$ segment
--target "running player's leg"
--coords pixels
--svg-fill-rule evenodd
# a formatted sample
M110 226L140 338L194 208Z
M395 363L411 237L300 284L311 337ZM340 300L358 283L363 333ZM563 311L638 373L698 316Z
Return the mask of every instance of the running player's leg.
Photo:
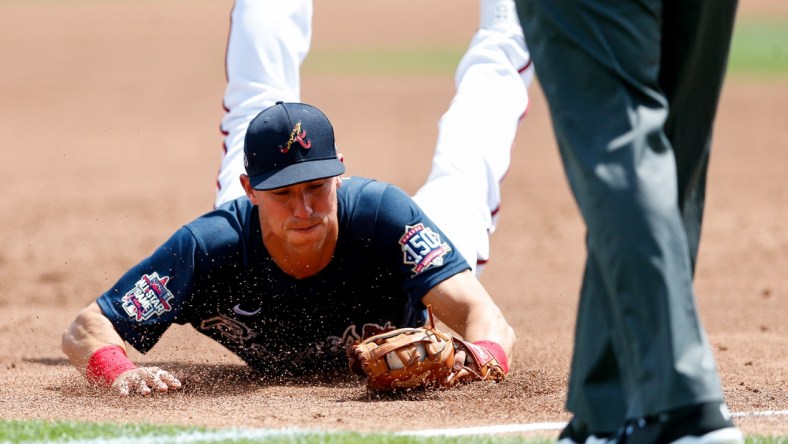
M448 110L439 121L439 133L431 172L425 184L415 195L415 199L430 218L434 220L478 274L489 256L489 235L493 232L500 203L500 184L509 168L511 151L518 126L528 107L528 89L533 75L533 69L512 0L480 0L480 25L457 69L455 78L456 92Z
M300 101L300 66L309 49L311 39L312 17L312 0L236 0L231 15L231 23L226 56L227 85L223 102L226 112L221 123L221 129L224 135L224 152L217 182L216 206L245 195L238 178L244 172L243 157L243 141L249 121L261 111L279 101Z

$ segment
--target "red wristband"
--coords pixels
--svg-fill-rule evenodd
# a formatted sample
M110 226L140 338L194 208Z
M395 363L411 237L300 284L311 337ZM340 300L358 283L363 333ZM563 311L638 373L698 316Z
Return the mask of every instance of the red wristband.
M508 359L506 354L501 345L495 342L486 340L472 342L477 345L483 348L493 355L500 365L504 373L508 373L509 368L508 363Z
M89 359L86 369L86 377L90 382L110 386L120 374L137 367L128 359L124 349L116 345L109 345L96 350Z

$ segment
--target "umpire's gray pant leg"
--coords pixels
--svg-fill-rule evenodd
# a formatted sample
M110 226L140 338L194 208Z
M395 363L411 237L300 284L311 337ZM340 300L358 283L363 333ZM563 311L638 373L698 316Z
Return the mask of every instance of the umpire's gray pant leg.
M620 377L619 366L613 344L617 332L609 318L612 312L611 299L600 293L604 287L602 268L594 255L589 255L587 259L578 309L583 315L577 318L571 369L583 369L583 371L574 370L570 383L567 407L577 413L575 421L583 421L575 427L583 427L590 434L599 436L615 433L624 422L626 414L626 400Z
M693 1L679 0L664 1L662 53L660 76L660 85L671 106L665 126L665 133L670 141L676 157L678 177L678 195L694 270L697 257L705 199L705 191L714 121L727 63L738 0Z
M657 82L660 68L661 1L617 2L524 0L517 4L539 81L549 101L553 124L569 182L588 228L589 259L598 262L601 278L584 280L582 311L578 314L577 337L595 337L595 323L585 319L606 320L611 331L610 340L620 372L620 382L626 402L627 418L645 416L685 405L722 399L715 363L697 316L693 292L690 254L677 199L677 174L675 157L663 129L669 109ZM593 414L589 409L602 407L593 401L614 394L603 384L587 385L605 356L586 356L573 360L567 407L582 419ZM596 353L607 353L607 347L595 347Z

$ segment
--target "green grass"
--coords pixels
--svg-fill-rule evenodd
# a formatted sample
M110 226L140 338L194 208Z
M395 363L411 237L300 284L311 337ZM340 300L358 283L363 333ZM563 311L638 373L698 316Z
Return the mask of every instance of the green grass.
M303 71L310 74L375 75L428 75L432 74L451 75L455 70L466 48L466 42L458 42L458 46L448 47L379 47L329 48L313 49L304 62ZM779 77L788 79L788 20L747 19L738 21L734 32L730 58L729 73L736 76Z
M771 76L779 76L788 78L788 21L782 20L742 20L737 23L734 31L729 64L729 72L735 75L749 74Z
M161 436L174 436L179 433L183 433L186 429L182 428L147 425L122 425L94 423L85 423L64 421L56 422L35 420L31 421L0 421L0 443L9 442L13 443L24 442L61 442L69 440L83 440L99 438L111 439L132 436L139 436L155 434Z
M121 443L130 439L140 443L157 443L161 444L181 441L217 444L222 443L323 444L361 444L365 443L398 444L537 444L554 442L554 438L531 438L495 435L458 437L420 437L389 434L373 434L307 431L303 430L292 430L234 429L212 430L194 427L158 426L147 424L117 424L62 421L42 421L0 420L0 443L60 443L89 441L94 442L109 441ZM767 437L751 436L746 438L746 444L788 444L788 437Z
M211 443L233 443L314 444L359 444L370 443L393 444L469 444L473 443L490 444L549 443L553 439L527 439L515 436L429 437L404 436L391 434L374 434L326 432L299 430L230 429L218 430L192 427L158 426L147 424L117 424L62 421L14 421L0 421L0 443L66 443L72 441L132 440L136 438L138 442L170 443L185 438L190 442Z

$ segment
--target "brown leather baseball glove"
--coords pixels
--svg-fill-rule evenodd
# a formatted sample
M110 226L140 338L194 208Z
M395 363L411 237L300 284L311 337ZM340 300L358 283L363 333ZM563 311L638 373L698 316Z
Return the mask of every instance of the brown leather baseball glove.
M503 381L506 374L495 357L484 348L452 336L435 328L429 306L430 327L402 328L375 335L357 342L347 349L350 371L366 378L368 389L372 391L401 391L410 389L450 388L460 383L483 380ZM465 355L464 363L455 365L456 357L463 351Z

